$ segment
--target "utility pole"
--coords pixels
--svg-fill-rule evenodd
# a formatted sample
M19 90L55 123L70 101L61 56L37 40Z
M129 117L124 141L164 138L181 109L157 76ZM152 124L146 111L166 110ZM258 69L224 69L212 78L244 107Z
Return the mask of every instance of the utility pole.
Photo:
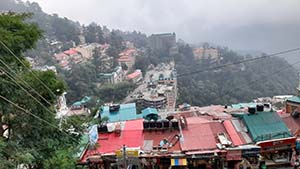
M127 160L126 151L126 147L124 144L122 150L123 148L123 161L124 169L127 169Z

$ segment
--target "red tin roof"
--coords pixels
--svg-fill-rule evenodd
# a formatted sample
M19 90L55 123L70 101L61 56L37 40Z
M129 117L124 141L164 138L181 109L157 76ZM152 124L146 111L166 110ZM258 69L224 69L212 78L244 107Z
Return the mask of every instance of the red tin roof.
M74 49L72 49L64 51L64 54L71 55L79 53L78 52L78 51Z
M126 121L124 129L121 131L121 135L119 136L118 136L114 133L102 133L98 135L98 140L97 142L99 146L98 146L96 150L85 150L84 154L80 161L85 162L88 156L96 154L102 154L115 153L115 151L120 149L124 144L128 147L137 147L142 146L144 138L143 131L143 119L137 119L139 120L134 120Z
M144 140L147 141L153 141L153 146L158 146L163 139L167 139L170 142L175 135L180 135L179 131L175 130L171 131L165 130L167 131L150 131L144 132ZM180 151L180 141L178 141L175 145L169 148L168 149L169 152L178 151ZM173 142L173 144L175 140L174 138Z
M244 144L243 140L241 139L233 125L230 120L225 120L223 123L224 126L233 144L236 146Z
M216 148L216 144L214 135L210 127L210 124L208 123L201 123L199 124L189 124L187 129L182 131L184 141L182 142L181 147L182 151L186 151L205 150L214 149Z
M137 76L141 75L141 72L139 71L135 71L135 72L128 75L127 76L128 79L132 79L137 77Z

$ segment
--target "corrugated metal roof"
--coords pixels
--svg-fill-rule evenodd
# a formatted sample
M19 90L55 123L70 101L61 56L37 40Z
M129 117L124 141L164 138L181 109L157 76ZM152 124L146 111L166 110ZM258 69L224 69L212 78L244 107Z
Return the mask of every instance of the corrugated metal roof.
M151 114L155 114L158 115L158 113L157 109L153 108L147 108L142 110L142 114L144 118Z
M287 127L283 122L276 112L258 112L255 114L246 114L242 116L243 121L247 127L250 134L254 142L275 139L289 137L290 133Z
M71 55L79 53L78 52L78 51L74 49L71 49L64 51L64 54Z
M287 101L296 102L296 103L300 103L300 97L298 96L293 96L295 97L291 97L287 99Z
M97 143L100 146L96 147L96 150L92 149L91 150L87 149L84 154L80 161L85 162L88 156L96 154L102 154L113 153L117 150L119 150L124 144L128 147L139 147L143 145L144 136L143 133L143 119L137 119L139 120L134 120L126 121L125 125L124 130L121 131L121 135L119 136L114 133L103 133L99 134Z
M232 104L231 107L235 109L242 109L248 107L254 107L258 104L251 102L249 103L244 103Z
M161 141L164 139L165 139L169 142L175 143L176 139L174 137L173 141L172 138L176 135L180 135L179 131L175 130L171 131L164 131L148 132L144 132L144 144L145 146L145 141L151 141L153 146L159 146ZM180 142L179 140L176 144L171 147L168 148L169 153L170 152L175 151L179 151L180 149ZM147 149L150 147L143 147Z
M293 134L300 129L300 123L299 118L296 119L289 115L288 115L281 117L284 122L291 131Z
M244 143L238 134L236 130L230 120L225 120L223 123L224 126L228 134L231 139L232 143L236 146L244 144Z
M186 151L205 150L214 149L216 148L216 144L214 135L210 127L210 124L208 123L203 123L201 124L194 124L188 125L188 129L187 130L183 130L182 132L184 139L185 140L181 143L181 147L182 151Z

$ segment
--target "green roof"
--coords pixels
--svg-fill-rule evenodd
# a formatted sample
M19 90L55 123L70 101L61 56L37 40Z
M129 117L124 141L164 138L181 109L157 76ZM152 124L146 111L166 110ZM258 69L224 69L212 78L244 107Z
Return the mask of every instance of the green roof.
M148 115L157 115L158 117L158 113L157 109L153 108L145 108L147 109L143 109L142 112L143 118L147 118Z
M136 109L136 104L134 103L129 103L127 104L122 104L120 105L120 109L118 111L112 112L109 111L109 106L104 106L101 112L100 113L101 117L105 117L105 116L109 118L109 122L113 122L122 121L131 120L135 119L142 118L142 116L141 114L137 114Z
M256 107L257 104L252 102L248 103L244 103L232 104L231 107L235 109L239 109L247 107Z
M276 112L258 112L255 114L244 114L242 117L243 120L248 129L248 131L250 134L254 142L262 141L266 140L277 139L281 138L290 137L291 135L288 128Z
M89 137L88 134L83 134L80 139L80 143L79 143L77 148L79 149L78 153L74 154L75 156L75 157L79 158L82 154L87 146L89 141Z
M85 96L83 99L72 104L74 106L81 106L81 105L86 103L92 99L88 96Z
M287 101L296 102L296 103L300 103L300 97L298 96L293 96L295 97L291 97L287 99Z

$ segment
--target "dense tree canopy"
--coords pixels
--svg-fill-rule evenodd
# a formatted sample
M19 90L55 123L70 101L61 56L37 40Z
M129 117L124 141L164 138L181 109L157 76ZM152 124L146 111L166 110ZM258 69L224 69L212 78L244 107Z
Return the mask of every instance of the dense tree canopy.
M226 104L230 104L240 102L247 102L258 97L264 97L282 94L293 94L297 81L294 77L297 77L296 70L283 59L277 57L267 58L251 62L226 67L197 73L190 73L196 71L244 60L245 58L232 51L227 48L218 48L220 55L220 59L217 61L209 58L198 60L194 60L192 50L188 45L181 45L179 48L179 54L175 56L176 67L178 74L178 90L179 88L178 104L186 102L195 105Z
M50 71L31 71L29 65L22 56L22 53L35 46L37 41L41 36L41 32L36 25L24 22L28 15L24 14L7 13L0 15L0 39L24 64L20 64L18 60L0 43L0 66L1 70L0 81L0 95L4 98L6 98L23 109L17 107L3 99L0 99L0 110L1 124L8 124L10 133L8 139L0 139L0 168L15 168L19 165L22 164L28 168L45 168L50 164L46 163L63 152L67 155L63 156L68 158L70 152L67 150L76 145L79 135L72 135L67 133L64 128L58 129L58 122L55 118L55 105L57 97L66 89L64 82L56 76L54 72ZM66 124L66 128L71 127ZM46 83L47 87L44 86Z
M101 26L100 26L95 23L92 23L90 24L86 27L82 28L85 30L83 30L83 34L85 38L86 43L98 43L103 44L105 41L103 34L103 32Z

